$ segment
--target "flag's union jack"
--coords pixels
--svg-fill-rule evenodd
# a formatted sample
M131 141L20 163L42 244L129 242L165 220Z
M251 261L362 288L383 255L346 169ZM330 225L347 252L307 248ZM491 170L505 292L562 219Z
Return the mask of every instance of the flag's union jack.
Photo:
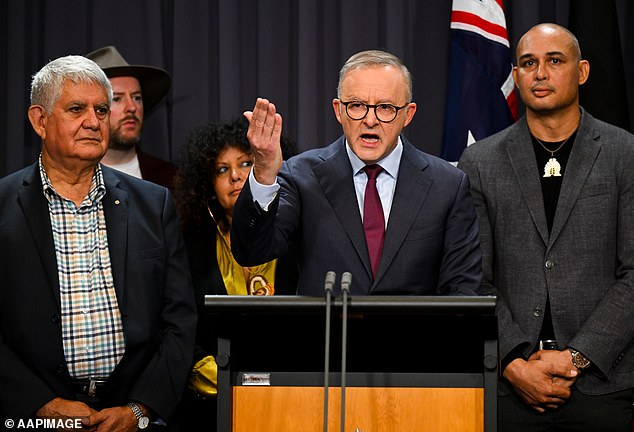
M449 72L442 157L450 161L457 161L466 146L503 129L517 119L517 103L512 74L512 62L502 0L453 0L451 27L451 60Z

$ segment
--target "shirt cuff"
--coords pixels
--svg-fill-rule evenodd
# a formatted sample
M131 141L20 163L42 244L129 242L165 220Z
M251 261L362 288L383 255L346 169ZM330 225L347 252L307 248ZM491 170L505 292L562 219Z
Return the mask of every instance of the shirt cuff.
M253 170L251 170L248 179L250 188L254 202L257 202L264 211L268 211L268 208L275 198L280 187L280 186L277 182L271 185L265 185L258 183L253 174Z

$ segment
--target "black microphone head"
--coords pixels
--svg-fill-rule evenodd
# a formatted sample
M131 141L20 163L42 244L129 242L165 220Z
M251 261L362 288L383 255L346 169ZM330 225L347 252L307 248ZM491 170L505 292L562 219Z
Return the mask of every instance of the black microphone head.
M345 272L342 274L341 281L341 290L347 292L349 292L352 279L352 276L350 272Z
M324 289L327 293L332 293L336 278L336 273L333 271L328 271L326 274L325 278Z

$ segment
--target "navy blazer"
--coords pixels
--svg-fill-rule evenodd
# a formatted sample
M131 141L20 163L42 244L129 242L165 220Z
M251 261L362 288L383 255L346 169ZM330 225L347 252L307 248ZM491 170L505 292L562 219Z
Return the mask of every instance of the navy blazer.
M217 350L217 336L213 327L213 319L209 319L205 311L204 299L206 295L227 295L227 290L219 266L216 253L216 244L218 233L217 227L208 215L206 221L196 228L185 230L184 237L189 260L196 302L198 310L197 343L194 355L194 363L210 354L215 355ZM275 295L295 295L297 282L297 266L293 256L287 256L279 259L276 266L275 275Z
M345 138L341 137L329 146L305 152L284 162L278 178L281 188L268 211L263 211L254 201L247 181L234 208L231 237L234 257L244 265L255 265L287 253L290 247L296 247L299 265L298 295L323 296L325 274L332 270L340 276L344 272L352 272L351 295L477 295L482 275L477 219L470 194L468 179L465 174L447 162L418 150L403 137L403 151L380 263L374 280L354 186L352 169L345 147Z
M186 252L170 191L162 187L127 175L103 166L106 194L103 201L114 284L123 322L126 345L125 354L111 375L103 397L107 406L125 405L128 400L139 400L163 418L167 418L175 407L183 391L191 362L195 334L196 312ZM0 180L0 358L0 412L3 417L22 418L33 415L36 410L55 397L73 399L74 395L63 351L58 274L47 201L43 193L37 163Z

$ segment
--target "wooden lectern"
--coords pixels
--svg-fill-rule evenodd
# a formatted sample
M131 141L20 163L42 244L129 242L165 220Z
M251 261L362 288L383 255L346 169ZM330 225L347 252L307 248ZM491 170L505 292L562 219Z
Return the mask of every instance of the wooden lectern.
M495 297L400 297L366 296L349 298L347 316L345 431L372 432L436 431L449 432L496 432L497 362L497 330L495 316ZM294 296L253 297L237 296L206 296L205 305L218 337L218 432L270 432L323 431L324 412L325 298ZM328 432L340 431L341 403L342 301L336 298L332 304L329 371Z

